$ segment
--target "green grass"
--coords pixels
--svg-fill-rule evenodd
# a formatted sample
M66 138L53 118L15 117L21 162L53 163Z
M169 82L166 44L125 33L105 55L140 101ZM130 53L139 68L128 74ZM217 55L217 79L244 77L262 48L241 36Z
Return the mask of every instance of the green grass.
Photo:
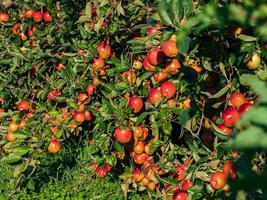
M120 188L120 184L112 179L111 178L97 179L89 179L88 177L88 182L80 182L77 180L71 180L68 182L64 182L60 181L52 182L43 185L39 192L35 191L32 191L28 189L24 189L16 194L12 195L10 198L15 200L17 199L24 200L29 199L33 200L38 199L45 200L49 199L70 200L80 200L87 199L94 200L92 199L99 200L108 200L106 199L115 200L121 200L125 198ZM149 198L144 194L130 193L128 199L137 200L145 200ZM83 177L83 181L85 180Z
M49 154L43 158L42 165L38 165L35 172L32 176L25 176L19 184L20 188L13 194L12 193L14 188L7 188L4 190L0 190L0 200L10 199L15 200L19 199L20 200L46 200L50 199L63 200L81 200L87 199L94 200L121 200L125 199L124 195L121 189L120 183L118 180L116 172L112 172L105 178L95 178L92 173L88 168L91 159L87 151L89 148L80 146L79 148L66 148L65 151L61 151L59 154L54 156ZM134 200L148 200L147 192L139 193L133 191L128 193L127 199ZM6 179L0 180L0 184L4 180L6 184L10 179L5 175ZM4 173L4 168L2 167L0 171Z

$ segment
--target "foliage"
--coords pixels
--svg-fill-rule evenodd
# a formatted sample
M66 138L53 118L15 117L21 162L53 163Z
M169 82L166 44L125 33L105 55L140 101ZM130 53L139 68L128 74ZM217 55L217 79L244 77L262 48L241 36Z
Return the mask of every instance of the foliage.
M46 198L52 194L56 198L107 198L102 195L113 194L115 199L123 199L122 194L114 192L118 189L117 182L119 178L124 196L134 199L143 198L131 191L147 191L149 199L164 198L171 198L173 191L165 189L172 185L174 190L181 187L183 180L190 180L194 184L186 192L189 199L233 198L264 199L266 195L266 154L267 142L265 116L267 99L266 86L267 33L265 25L267 16L264 0L255 2L246 0L235 3L228 1L188 1L174 0L144 1L139 0L131 1L48 1L25 1L21 2L3 1L1 5L1 12L6 12L11 16L9 22L0 22L1 39L0 46L0 106L4 110L0 110L0 173L4 176L0 181L0 191L6 193L6 197L19 198L18 191L28 199L27 193L31 190L32 198ZM224 121L222 114L231 104L231 94L239 92L245 95L247 99L254 102L252 106L231 129L231 134L222 131L218 125ZM238 179L228 182L231 190L216 191L209 183L211 174L222 169L226 160L234 160L238 170ZM161 86L168 81L175 86L174 95L163 97L154 104L149 97L153 88L161 88L161 94L165 95ZM30 9L50 12L53 21L36 22L31 18L25 17L25 11ZM124 144L115 133L118 127L136 132L138 126L142 126L142 136L131 136L131 141ZM151 69L147 69L145 61L150 51L155 48L163 52L165 57ZM96 63L101 56L97 48L102 45L111 45L111 54L104 58L103 67ZM172 56L166 55L163 45L166 41L174 41L180 52ZM132 110L129 102L132 97L139 97L144 105L136 112ZM134 175L139 168L154 188L136 180ZM60 151L56 154L49 153L52 140L60 142ZM179 66L176 71L168 71L167 64L178 58ZM29 101L29 109L22 110L18 108L21 100ZM147 169L136 157L141 154L150 165ZM136 154L135 148L140 142L148 148ZM180 181L177 169L181 166L185 171L185 176ZM16 141L9 141L7 133L11 132L16 136ZM93 179L98 176L106 176L105 172L110 177L105 180ZM20 126L12 132L10 127L13 122ZM38 27L31 37L29 32L34 26ZM95 87L94 92L88 93L90 85ZM167 74L162 80L158 80L162 72ZM137 68L135 64L139 62L145 66ZM87 112L86 120L79 118L81 112L84 118ZM15 30L16 23L20 23L19 27ZM251 181L259 183L251 186ZM112 169L105 170L109 164ZM21 125L24 119L26 126ZM256 63L248 64L256 59Z

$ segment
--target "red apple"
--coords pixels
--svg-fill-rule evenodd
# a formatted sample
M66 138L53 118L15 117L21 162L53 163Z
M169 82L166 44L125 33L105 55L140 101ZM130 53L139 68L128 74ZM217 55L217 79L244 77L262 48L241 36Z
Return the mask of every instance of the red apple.
M55 154L60 150L61 146L60 142L57 140L52 139L50 142L49 146L48 147L48 151L53 154Z
M74 111L73 118L76 122L83 123L85 121L85 117L84 112L78 111L76 111L75 113Z
M154 65L150 64L150 63L148 59L148 57L145 57L143 61L143 65L145 70L150 72L154 72L156 68L155 67Z
M228 135L231 135L232 131L232 129L227 127L222 123L221 122L218 126L219 129L223 132Z
M96 87L94 84L90 84L86 87L86 91L89 96L93 95L95 91Z
M21 113L21 111L26 111L30 109L30 108L29 104L27 100L23 100L19 102L18 105L18 109Z
M98 53L101 58L106 59L109 57L110 57L111 53L111 48L108 41L107 43L103 42L102 42L98 45L97 49Z
M157 31L158 29L159 31L161 27L158 23L157 25L153 27L153 26L148 27L147 31L147 35L151 35Z
M182 187L182 189L186 191L187 189L188 188L193 186L193 182L187 179L188 180L184 180L181 187Z
M240 114L242 114L248 112L249 110L253 105L252 103L248 102L246 103L245 103L240 106L238 112L239 110Z
M184 179L186 175L186 171L184 167L180 165L177 165L175 168L176 172L175 177L177 177L177 180L180 181Z
M215 174L214 172L210 178L210 184L212 188L218 190L223 188L227 183L227 177L225 173L221 172L215 172Z
M115 137L118 142L123 143L128 143L131 139L133 134L131 130L129 129L124 129L120 127L117 127L115 130Z
M33 11L32 18L34 22L41 22L43 19L43 14L39 11L35 11L34 13Z
M158 88L154 88L150 90L149 95L148 97L150 102L154 105L158 103L159 103L162 98L162 94L160 90Z
M247 100L245 96L241 93L235 93L231 95L230 98L230 102L229 100L230 105L231 105L238 110L241 105L247 102Z
M160 88L162 95L168 98L171 98L175 95L176 91L176 87L174 83L167 81L163 83Z
M100 166L97 167L95 172L97 176L102 178L106 176L107 174L107 170L103 167L98 167Z
M178 54L178 50L176 46L176 42L172 40L168 40L168 41L162 43L162 52L168 57L174 57Z
M10 17L9 16L7 13L0 13L0 22L9 22Z
M143 100L139 97L130 97L128 103L128 107L131 107L133 109L134 113L137 113L141 111L143 106Z
M51 22L52 21L52 17L50 13L48 12L50 11L45 11L43 14L43 18L45 22Z
M142 180L144 177L144 173L138 168L136 168L132 173L132 177L134 181L138 182L142 181Z
M232 108L228 107L230 108L228 108L222 112L222 116L223 124L227 127L233 127L236 122L240 119L240 115L238 111L236 109Z
M176 74L178 73L180 68L181 68L181 65L179 61L177 60L179 59L172 59L171 61L167 62L165 68L168 73L172 74Z
M168 74L166 70L164 69L161 70L153 75L155 81L158 83L163 81L167 78Z
M173 200L187 200L187 192L182 190L178 188L178 190L177 188L173 194L172 199Z
M157 65L163 62L164 56L164 55L161 50L160 50L156 48L153 48L149 50L147 54L147 56L148 60L151 65Z
M231 177L229 178L234 179L237 177L237 168L236 168L231 160L230 160L226 162L225 163L223 167L223 171L227 177Z

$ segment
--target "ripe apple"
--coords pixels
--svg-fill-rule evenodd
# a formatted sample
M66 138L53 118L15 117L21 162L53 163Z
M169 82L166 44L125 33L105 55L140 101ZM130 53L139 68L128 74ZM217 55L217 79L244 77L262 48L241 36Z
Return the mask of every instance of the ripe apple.
M176 46L176 42L172 40L169 40L162 43L162 52L168 57L174 57L178 54L178 50Z
M236 167L231 160L229 160L225 162L223 167L223 171L227 177L231 177L229 178L234 179L237 177L237 169Z
M186 171L184 167L180 165L178 165L175 167L176 175L174 176L177 176L177 180L180 181L184 179L186 175Z
M110 57L111 53L111 48L109 44L109 42L106 43L106 45L104 41L100 43L97 48L98 53L101 58L106 59L109 57Z
M117 127L115 130L115 137L117 141L124 144L124 143L128 143L131 139L133 134L131 130L129 129L124 129L120 127Z
M144 152L145 148L145 146L144 142L140 141L134 146L133 150L136 154L140 154Z
M6 137L7 141L12 142L13 142L18 138L15 136L16 135L11 132L9 130L6 134Z
M85 93L80 93L78 96L78 102L81 103L85 101L88 97L89 96Z
M150 64L150 63L147 56L146 56L143 61L143 65L145 70L150 72L154 72L155 70L156 69L154 65Z
M61 145L60 141L53 139L50 141L50 143L48 147L48 151L53 154L55 154L60 150L61 146Z
M175 95L176 91L176 87L174 83L167 81L163 83L160 88L162 95L168 98L171 98Z
M241 93L240 93L236 92L238 93L233 93L230 97L230 102L229 100L230 105L231 105L238 110L241 105L247 102L247 100L245 96Z
M153 163L154 162L148 159L143 163L143 169L147 169L152 166Z
M45 11L43 14L43 18L45 22L51 22L52 21L52 17L50 13L48 12L50 11Z
M178 188L178 190L177 188L173 194L172 199L173 200L187 200L187 192L182 190Z
M133 67L134 69L138 70L142 69L143 65L143 63L139 60L134 60Z
M96 86L94 84L90 84L86 87L86 91L89 96L93 95L95 92Z
M221 122L218 126L219 129L223 132L228 135L231 135L232 131L232 129L227 127L222 123Z
M148 27L147 31L147 35L151 35L156 32L156 31L161 29L161 27L158 23L157 25L153 27L153 26Z
M91 10L92 15L96 15L97 13L97 8L96 7L92 7Z
M223 188L227 183L227 177L225 173L219 171L214 173L213 173L210 178L210 184L212 188L218 190Z
M142 181L144 177L144 173L138 168L136 168L132 173L132 177L134 181L138 182Z
M18 128L18 124L17 126L16 122L12 122L14 121L10 122L8 128L9 132L13 132L17 130Z
M249 110L253 105L253 103L248 102L243 104L239 107L239 110L238 110L240 114L243 114L249 111Z
M150 189L152 191L154 191L156 187L156 186L155 182L151 181L150 181L147 186L149 190Z
M131 70L127 71L126 71L121 74L121 76L124 82L129 83L132 85L134 85L136 82L137 76L135 72Z
M154 88L150 90L149 95L148 97L150 102L154 105L158 103L159 103L162 98L162 94L160 90L158 88Z
M41 11L34 11L32 15L32 18L34 22L42 22L43 18L43 13L42 15Z
M0 22L9 22L9 15L6 13L0 13Z
M145 150L146 154L151 155L155 154L154 153L154 151L151 147L152 143L151 140L149 143L145 145Z
M85 121L85 117L84 112L79 111L75 111L73 115L73 119L77 122L82 123Z
M92 114L88 111L85 111L84 116L85 116L85 120L88 121L92 119L93 118Z
M47 98L53 101L57 101L56 96L60 96L62 94L61 91L62 90L57 89L59 90L53 90L53 91L48 93Z
M100 70L104 68L105 64L105 62L103 58L99 57L98 58L96 57L94 58L93 59L93 66L95 70Z
M163 62L164 58L164 55L162 51L156 48L153 48L148 51L147 56L148 60L151 65L157 65Z
M161 70L153 75L155 81L158 83L163 81L167 78L168 74L166 70L165 69L161 69Z
M182 187L182 189L186 191L187 189L188 188L193 186L193 182L187 179L185 180L184 180L181 187Z
M138 125L140 126L137 126L134 130L134 137L139 138L143 136L143 130L142 126Z
M240 119L240 115L238 111L236 109L232 108L228 107L230 108L228 108L222 112L222 116L223 124L227 127L233 127L236 122Z
M141 153L143 154L137 154L134 156L134 160L136 164L140 165L144 163L148 157L149 156L145 153Z
M108 173L112 168L112 165L108 164L107 162L104 167Z
M27 100L23 100L19 102L18 105L18 109L21 113L21 111L26 111L30 109L30 108L29 104Z
M141 111L143 107L143 100L139 97L130 97L128 103L128 107L131 107L133 109L134 113L137 113Z
M180 68L181 68L181 65L179 61L177 60L179 59L172 59L171 61L167 62L165 68L168 73L173 74L173 75L178 73Z
M28 36L31 37L32 37L35 31L39 29L38 28L37 26L32 26L32 27L28 29Z
M21 128L27 125L27 123L25 119L22 119L19 124L18 127L19 128Z
M20 27L23 25L20 23L15 23L12 28L12 32L14 35L18 35L20 32Z
M100 166L97 167L95 172L97 176L102 178L106 176L107 174L107 170L103 167L98 167Z
M26 10L24 14L24 17L27 18L32 18L32 16L34 12L33 10Z
M259 53L254 53L252 57L247 63L246 65L248 69L253 70L257 69L260 65L261 61L261 59L258 54Z
M144 177L141 182L143 186L147 186L149 183L150 182L148 178Z

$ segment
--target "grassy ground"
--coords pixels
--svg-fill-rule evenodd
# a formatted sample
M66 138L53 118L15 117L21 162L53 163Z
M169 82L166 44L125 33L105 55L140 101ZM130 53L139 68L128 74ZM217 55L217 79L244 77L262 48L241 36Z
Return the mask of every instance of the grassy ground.
M25 176L20 184L20 188L12 196L11 194L13 190L12 188L1 191L1 186L0 189L0 200L12 199L13 200L34 200L36 199L41 200L45 199L58 200L69 200L67 199L76 200L82 200L86 199L95 200L121 200L125 199L123 192L121 190L119 181L117 179L118 174L110 173L108 177L104 178L98 178L92 177L92 175L88 168L91 159L88 153L88 145L84 147L80 146L79 148L71 146L55 156L49 154L43 159L42 164L37 166L35 173L31 176ZM129 193L127 199L134 200L147 200L148 198L145 192L141 194L134 191ZM0 166L0 171L2 174L6 174L4 168ZM3 181L8 182L9 179L5 176L6 179L0 180L0 184Z
M81 184L75 186L75 182L69 182L65 183L61 182L52 182L47 184L43 186L39 192L31 192L26 190L26 189L12 196L12 199L28 200L29 199L33 200L38 199L45 200L49 199L66 200L82 200L86 199L95 200L120 200L125 199L121 191L120 186L118 182L113 182L113 180L109 178L99 179L91 180L90 182ZM137 200L142 200L149 199L144 195L142 196L136 193L130 193L128 199Z

